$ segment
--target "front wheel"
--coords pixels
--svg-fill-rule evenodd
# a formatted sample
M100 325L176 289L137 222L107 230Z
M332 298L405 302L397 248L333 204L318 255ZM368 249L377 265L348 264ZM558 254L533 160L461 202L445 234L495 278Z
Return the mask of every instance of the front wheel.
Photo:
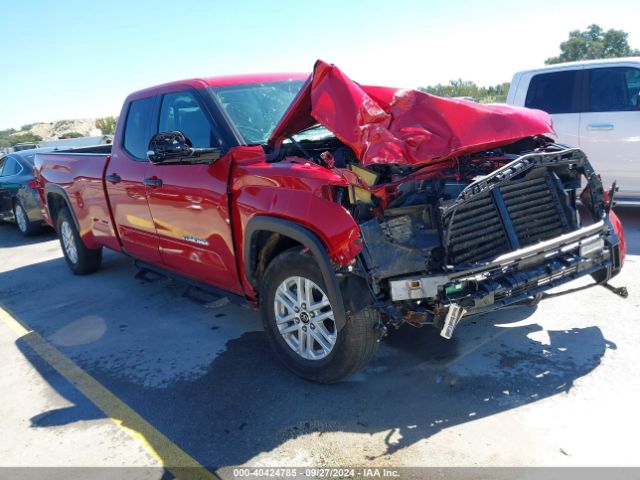
M367 364L375 354L378 344L378 337L375 328L380 320L378 311L369 307L348 318L343 328L338 331L335 316L320 269L310 254L302 255L298 247L282 253L271 262L261 282L260 300L264 327L272 346L285 366L301 377L321 383L335 383L347 377Z
M64 255L66 261L71 271L77 275L83 275L95 272L100 268L102 257L102 248L92 249L87 248L81 239L70 212L65 208L59 212L57 219L57 231Z

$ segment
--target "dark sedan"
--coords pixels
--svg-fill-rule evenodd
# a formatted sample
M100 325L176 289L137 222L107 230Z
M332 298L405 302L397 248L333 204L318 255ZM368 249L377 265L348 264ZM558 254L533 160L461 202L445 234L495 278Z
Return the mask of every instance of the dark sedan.
M43 225L43 220L40 208L40 204L37 193L32 187L34 158L36 152L41 152L42 150L31 149L12 153L0 158L0 221L14 221L22 234L26 236L38 233Z

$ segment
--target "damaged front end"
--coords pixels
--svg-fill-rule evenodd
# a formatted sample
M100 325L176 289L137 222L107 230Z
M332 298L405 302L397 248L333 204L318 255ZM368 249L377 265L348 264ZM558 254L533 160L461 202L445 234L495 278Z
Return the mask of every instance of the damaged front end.
M506 306L534 301L545 291L585 275L592 275L597 283L605 283L620 271L624 256L620 229L614 228L601 183L581 150L549 145L543 149L520 156L490 173L466 185L460 182L441 182L440 197L431 204L425 204L422 213L410 213L404 205L386 210L381 221L371 220L361 226L364 246L362 260L374 289L389 299L384 306L393 324L432 324L441 329L442 335L448 338L462 315L483 313ZM583 195L591 199L585 226L581 225L576 194L581 178L587 180ZM423 186L412 193L425 191ZM457 195L450 194L458 187ZM433 182L426 189L433 190Z
M348 313L372 305L385 311L386 325L434 325L448 339L463 315L478 314L505 307L539 300L545 291L587 274L598 284L604 284L622 268L625 252L622 228L611 208L614 189L607 193L581 150L552 143L552 126L545 112L479 105L429 96L421 92L357 86L332 66L319 62L313 75L276 128L269 149L270 162L308 160L342 178L323 193L346 209L359 227L361 251L354 257L334 264Z

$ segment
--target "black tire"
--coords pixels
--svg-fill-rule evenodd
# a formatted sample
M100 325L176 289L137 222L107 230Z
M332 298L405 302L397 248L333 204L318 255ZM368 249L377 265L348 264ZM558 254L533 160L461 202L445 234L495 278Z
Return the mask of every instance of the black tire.
M320 359L308 359L297 353L280 332L276 323L276 310L275 303L277 290L284 281L292 277L300 277L310 280L324 292L327 291L321 272L311 254L302 254L299 247L284 252L276 257L269 265L262 280L260 290L260 305L264 327L271 345L286 367L301 377L320 383L334 383L344 379L365 366L374 356L379 345L376 327L380 321L380 313L372 308L368 308L348 318L345 325L336 335L333 347L325 357ZM308 325L315 321L306 316ZM311 340L312 345L320 347L319 343ZM300 324L301 315L296 323ZM303 334L298 330L297 335Z
M33 222L28 216L27 212L24 208L19 199L14 202L14 217L16 225L23 236L30 236L35 235L41 232L42 228L41 222ZM23 217L23 221L20 221L19 216Z
M102 248L94 249L87 248L81 239L71 214L68 209L64 208L59 211L56 222L58 235L67 265L72 272L77 275L84 275L96 272L101 267L102 253ZM72 250L65 245L65 241L73 242L77 255L73 255Z

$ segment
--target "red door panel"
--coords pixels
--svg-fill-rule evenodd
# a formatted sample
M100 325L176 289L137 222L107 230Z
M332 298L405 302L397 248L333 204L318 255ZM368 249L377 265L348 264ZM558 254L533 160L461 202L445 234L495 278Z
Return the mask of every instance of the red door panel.
M112 146L112 159L107 165L104 173L107 193L119 238L126 253L138 259L151 263L161 264L158 239L149 209L144 182L146 169L149 164L146 154L151 135L150 128L156 98L152 96L125 102L120 118L126 120L118 122L115 138L123 139L122 144L118 142Z
M163 181L161 186L147 185L147 197L158 239L163 263L168 268L201 281L235 293L243 293L237 273L229 218L227 188L230 160L227 156L210 165L199 164L169 165L148 165L146 177Z
M157 264L162 262L160 255L158 238L149 209L144 181L147 166L148 162L137 161L128 156L125 152L121 151L113 154L112 159L106 169L106 186L111 207L120 240L127 254L144 261ZM109 181L110 178L117 181Z

